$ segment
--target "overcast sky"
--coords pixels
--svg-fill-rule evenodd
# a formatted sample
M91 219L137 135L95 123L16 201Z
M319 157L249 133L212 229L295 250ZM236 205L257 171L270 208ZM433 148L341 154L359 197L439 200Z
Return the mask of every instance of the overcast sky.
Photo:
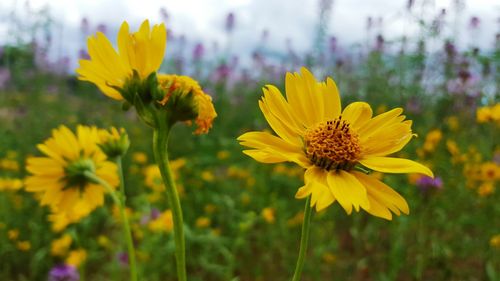
M132 26L132 30L136 29L142 20L148 18L154 23L161 22L160 8L164 8L168 11L169 17L167 22L168 28L173 30L173 35L183 34L191 45L199 41L209 46L215 41L225 47L227 38L224 28L225 17L230 12L235 13L235 29L231 39L231 49L236 52L248 53L258 44L263 30L269 30L267 45L270 49L285 50L285 41L291 39L293 48L299 52L311 49L318 20L319 6L320 0L302 0L298 1L282 0L134 0L30 0L30 5L34 10L48 5L58 28L54 35L54 41L58 46L58 54L72 56L86 43L80 31L81 18L87 17L92 28L101 23L106 24L113 41L116 31L123 20L127 20ZM335 35L341 45L347 46L357 42L365 42L367 37L366 22L367 17L383 18L382 32L386 38L397 37L403 34L415 34L418 28L409 18L406 7L408 0L334 0L330 16L327 23L327 35ZM459 45L466 46L472 42L483 48L490 48L493 44L495 34L499 32L500 2L491 0L460 1L465 3L465 8L457 18L450 4L458 0L414 0L417 6L425 5L424 17L429 18L436 16L442 8L447 9L446 19L450 27L444 31L450 34L459 29L458 40ZM13 11L22 16L25 1L17 0L2 0L0 4L0 43L10 36L7 32L5 15ZM472 32L465 27L472 16L480 17L480 30ZM454 22L461 28L452 28Z

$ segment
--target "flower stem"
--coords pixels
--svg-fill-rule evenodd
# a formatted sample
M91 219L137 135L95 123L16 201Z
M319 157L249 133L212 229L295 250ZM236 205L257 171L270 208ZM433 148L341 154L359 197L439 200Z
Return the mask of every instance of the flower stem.
M178 281L187 281L185 254L185 242L183 224L183 219L181 206L175 183L173 179L173 174L169 164L167 147L170 128L168 127L154 128L153 141L153 147L155 159L159 167L166 189L166 194L172 212L174 228L173 226L175 246L176 263L177 271Z
M122 164L122 159L119 155L116 159L116 163L118 167L118 171L119 175L120 183L121 202L120 209L121 216L124 224L124 228L127 244L128 255L130 267L131 280L136 281L138 275L137 271L135 251L132 234L128 220L126 214L126 195L125 191L123 171Z
M132 281L137 281L137 270L135 258L135 251L133 243L132 236L128 219L126 215L125 208L125 195L123 192L124 188L122 167L121 163L121 159L117 159L117 163L119 172L120 180L120 189L122 192L121 196L119 197L112 187L107 182L91 172L86 171L84 173L87 178L103 186L112 198L115 204L119 207L122 221L124 229L124 233L125 239L127 243L129 260L131 278L129 279Z
M295 271L293 276L292 281L299 281L301 278L302 271L308 243L309 237L310 222L311 218L312 208L310 207L311 195L306 200L304 213L304 217L302 227L300 246L298 259L297 260Z

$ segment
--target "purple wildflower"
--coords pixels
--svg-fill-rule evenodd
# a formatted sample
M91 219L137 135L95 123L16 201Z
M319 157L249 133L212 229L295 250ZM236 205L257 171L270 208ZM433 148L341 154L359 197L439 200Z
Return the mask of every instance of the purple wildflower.
M70 265L64 264L54 266L50 271L49 274L49 281L76 281L80 280L80 277L78 272L76 268Z

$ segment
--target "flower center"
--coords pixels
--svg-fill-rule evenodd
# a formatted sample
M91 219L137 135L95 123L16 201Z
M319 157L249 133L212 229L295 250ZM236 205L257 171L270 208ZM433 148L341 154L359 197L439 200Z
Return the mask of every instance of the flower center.
M339 118L329 121L320 123L316 126L307 130L305 134L305 151L308 158L316 165L327 170L339 170L337 169L349 170L353 168L359 158L361 151L358 135L350 128L350 124L345 120L342 120L342 116L337 117Z

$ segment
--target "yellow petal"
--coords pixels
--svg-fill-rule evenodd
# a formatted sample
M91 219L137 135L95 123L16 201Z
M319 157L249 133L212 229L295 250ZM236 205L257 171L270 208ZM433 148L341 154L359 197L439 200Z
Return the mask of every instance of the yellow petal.
M371 119L372 115L372 110L369 104L364 102L353 102L346 107L342 113L342 118L348 121L353 129L357 130L365 124Z
M370 213L376 216L382 217L390 220L393 217L390 214L389 210L396 214L396 215L400 215L400 211L405 214L409 214L409 207L405 199L399 194L394 190L382 182L371 176L361 173L362 172L353 171L353 173L356 177L365 187L367 191L370 202L371 203L376 201L376 205L370 204L370 208L366 210ZM389 212L389 215L386 214Z
M323 97L324 109L324 121L335 119L339 117L341 113L341 102L339 92L334 80L328 77L325 83L321 83L319 87Z
M385 157L369 157L358 162L370 169L381 172L390 173L418 173L426 175L430 177L434 177L433 172L428 168L423 165L411 160L399 158Z
M300 146L295 146L287 142L282 139L265 132L249 132L240 136L238 139L241 145L257 149L261 151L266 152L266 154L274 154L281 158L286 159L289 161L297 163L303 167L310 166L309 161L302 150Z
M348 214L352 213L352 205L358 212L360 207L365 208L363 209L369 208L369 204L365 187L351 174L342 170L337 171L332 171L328 173L327 179L329 188L331 192Z

